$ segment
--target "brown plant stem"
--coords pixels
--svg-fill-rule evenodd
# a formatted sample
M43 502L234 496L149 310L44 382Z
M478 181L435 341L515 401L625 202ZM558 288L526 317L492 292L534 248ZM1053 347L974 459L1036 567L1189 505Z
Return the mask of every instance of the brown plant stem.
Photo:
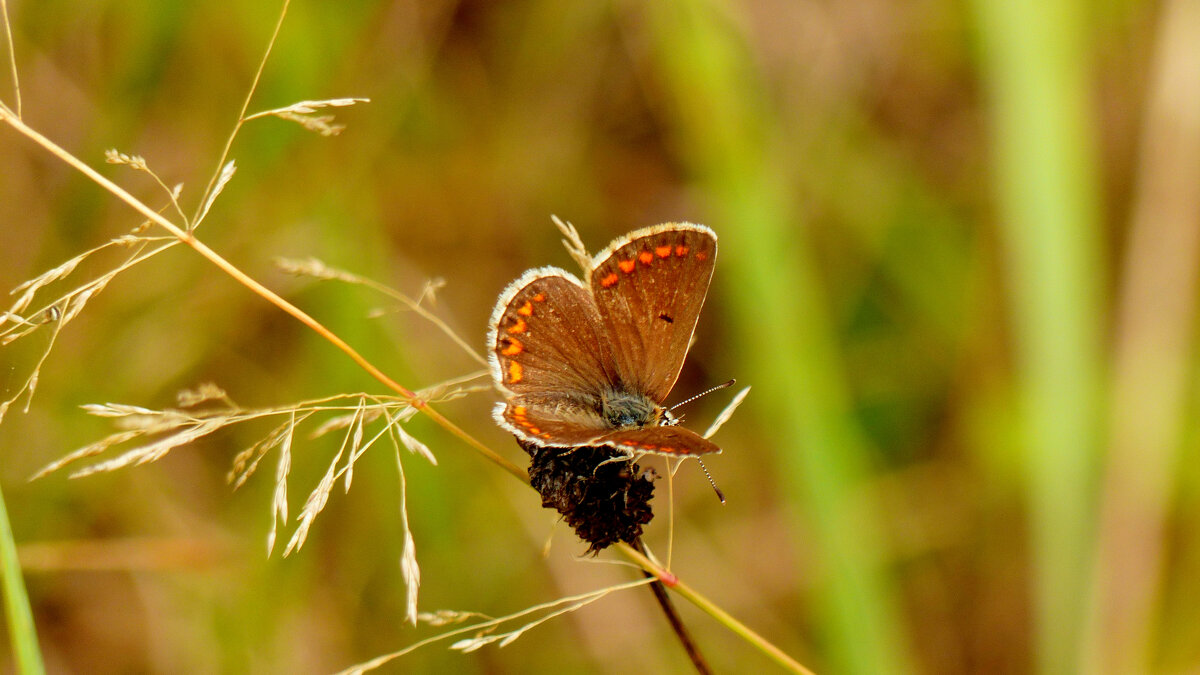
M655 580L649 587L675 633L697 671L702 675L710 675L712 671L678 613L661 580ZM644 555L646 552L642 541L639 537L630 545ZM648 578L655 579L655 575L643 569L642 573Z

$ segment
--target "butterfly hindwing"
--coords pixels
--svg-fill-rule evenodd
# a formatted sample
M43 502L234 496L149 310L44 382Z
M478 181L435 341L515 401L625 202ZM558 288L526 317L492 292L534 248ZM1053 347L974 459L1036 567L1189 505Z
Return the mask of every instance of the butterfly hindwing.
M588 402L562 398L556 400L532 395L515 397L504 403L497 404L494 413L497 422L519 437L538 445L561 447L578 447L591 445L611 430Z
M692 431L678 426L658 426L639 429L631 429L612 432L604 435L597 444L607 445L636 454L645 453L672 456L690 456L721 453L720 447Z

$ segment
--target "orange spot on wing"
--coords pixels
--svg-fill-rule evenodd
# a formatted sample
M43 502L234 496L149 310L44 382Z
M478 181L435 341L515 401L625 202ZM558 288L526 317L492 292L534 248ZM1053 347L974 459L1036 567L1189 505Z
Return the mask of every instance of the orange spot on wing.
M527 317L531 316L533 312L532 304L530 301L526 301L520 308L516 310L518 314Z
M645 265L649 265L653 260L653 254L649 251L643 251L638 255L638 259Z
M629 259L627 260L618 261L618 265L622 272L627 273L632 273L634 270L637 262L633 259Z
M521 364L515 361L511 361L508 366L509 383L519 383L523 378L523 368Z
M501 354L508 356L514 356L521 353L524 349L522 343L515 339L509 339L509 345L501 351Z
M686 257L690 251L690 247L683 245L678 245L675 249L675 253L677 257Z
M507 329L507 332L511 334L516 334L525 332L526 328L526 323L524 319L518 318L514 324Z
M621 441L621 444L627 446L634 447L638 446L638 442L631 440L624 440L626 441Z
M540 292L533 296L532 300L536 302L543 302L546 298L544 293Z
M600 282L603 288L610 288L616 284L618 280L618 275L614 272L610 272L607 276L603 277Z
M703 252L698 252L695 256L697 260L702 261L706 260L708 256L707 257L707 253Z
M527 408L524 406L514 406L512 412L515 417L524 417L527 413Z
M527 427L530 432L535 435L539 435L542 433L540 429L535 426L531 425Z
M663 245L655 248L655 252L659 258L668 258L671 254L671 245Z

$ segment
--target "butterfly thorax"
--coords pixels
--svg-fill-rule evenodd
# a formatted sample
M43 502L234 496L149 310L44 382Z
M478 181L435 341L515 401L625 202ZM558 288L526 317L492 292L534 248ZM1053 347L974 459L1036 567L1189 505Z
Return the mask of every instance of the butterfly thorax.
M611 390L602 394L600 414L609 425L616 429L642 428L648 426L659 426L662 422L667 410L644 395L625 391Z

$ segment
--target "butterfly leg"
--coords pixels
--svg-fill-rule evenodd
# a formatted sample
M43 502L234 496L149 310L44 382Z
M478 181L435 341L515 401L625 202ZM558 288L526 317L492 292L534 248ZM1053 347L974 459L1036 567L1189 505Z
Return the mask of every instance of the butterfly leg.
M631 450L624 448L613 448L613 450L619 454L602 461L595 466L593 470L593 477L602 465L610 463L625 462L629 462L635 459L635 454Z

